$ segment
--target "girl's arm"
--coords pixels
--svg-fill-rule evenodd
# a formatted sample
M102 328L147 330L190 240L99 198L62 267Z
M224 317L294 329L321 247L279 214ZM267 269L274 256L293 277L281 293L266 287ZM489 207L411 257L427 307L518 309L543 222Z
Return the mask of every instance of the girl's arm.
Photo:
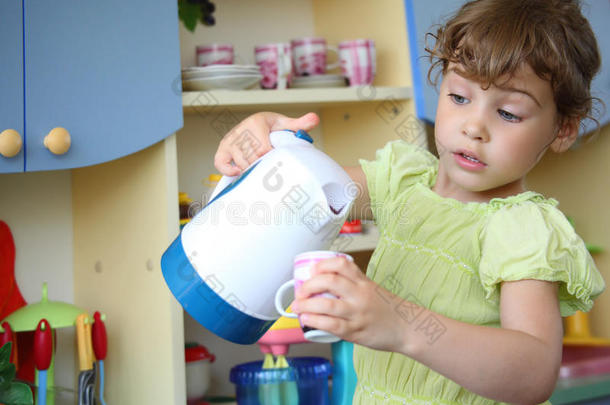
M561 361L562 339L562 322L559 310L557 284L538 280L525 280L503 283L501 287L501 328L475 325L455 320L426 309L389 292L366 277L356 265L339 257L318 263L312 273L312 278L304 283L297 293L291 309L300 314L305 325L328 331L346 340L378 350L397 352L406 355L479 395L498 401L516 404L538 404L548 399L554 389ZM342 298L338 300L313 295L328 292Z
M562 357L562 322L559 310L556 283L536 280L524 280L503 283L501 289L501 328L479 326L457 321L424 309L416 320L410 323L405 322L403 345L398 351L418 361L475 393L499 401L518 404L538 404L547 400L554 390Z

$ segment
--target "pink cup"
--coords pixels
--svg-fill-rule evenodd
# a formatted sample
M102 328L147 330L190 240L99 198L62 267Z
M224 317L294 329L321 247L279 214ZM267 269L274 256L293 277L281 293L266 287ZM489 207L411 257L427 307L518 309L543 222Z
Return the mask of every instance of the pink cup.
M338 45L341 70L344 77L348 79L351 86L368 85L372 84L376 71L376 54L374 41L369 39L356 39L358 40L343 41Z
M291 49L289 43L278 43L255 46L255 59L256 63L260 68L263 78L261 82L262 87L268 89L278 88L279 89L286 89L292 75L292 66Z
M299 254L294 258L293 279L288 281L279 287L275 296L275 306L278 312L286 317L293 318L299 318L296 314L287 312L284 308L284 297L289 290L294 290L295 294L303 283L311 277L311 269L314 264L320 261L336 257L344 257L353 262L353 258L347 254L331 251L310 251ZM305 326L299 321L305 338L310 341L321 343L331 343L341 340L338 337L328 332ZM318 294L320 295L336 299L337 297L329 293Z
M340 64L338 62L326 65L327 51L331 51L337 54L337 50L335 47L327 46L325 38L302 38L291 41L292 54L293 58L293 71L297 76L318 75L324 74L328 70L335 68Z
M217 64L233 64L234 56L233 45L227 44L209 44L196 47L197 63L198 66L205 66Z

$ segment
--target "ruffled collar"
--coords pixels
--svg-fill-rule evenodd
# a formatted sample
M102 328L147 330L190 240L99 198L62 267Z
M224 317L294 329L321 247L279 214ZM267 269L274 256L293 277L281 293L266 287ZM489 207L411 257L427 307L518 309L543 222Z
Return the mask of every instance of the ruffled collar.
M463 202L453 198L440 196L436 192L432 190L432 186L436 183L436 179L438 172L438 160L436 159L435 164L430 166L424 182L416 183L420 188L424 189L426 193L439 202L453 206L460 209L464 209L476 211L490 212L494 212L504 207L516 205L529 201L538 204L549 204L553 206L558 206L558 201L552 198L546 198L540 193L528 190L518 194L506 197L501 197L493 198L487 202Z

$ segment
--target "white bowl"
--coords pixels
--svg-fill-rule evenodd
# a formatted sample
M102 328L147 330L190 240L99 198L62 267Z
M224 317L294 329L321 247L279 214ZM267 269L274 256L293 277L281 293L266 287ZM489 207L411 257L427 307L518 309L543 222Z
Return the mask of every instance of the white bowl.
M237 74L260 73L260 68L256 65L212 65L204 67L191 67L182 69L182 74L183 78L188 78L209 76L222 75Z
M346 87L347 85L345 78L341 75L336 75L328 74L326 75L320 75L306 76L294 77L290 85L291 88L308 88L331 87Z
M201 71L192 71L182 72L182 79L185 80L199 78L206 78L222 76L232 76L253 75L260 74L260 72L257 68L256 70L250 69L244 69L242 70L233 70Z
M182 71L209 71L222 70L229 69L227 70L236 69L257 69L260 67L257 65L249 65L227 64L213 64L215 65L201 66L193 66L187 67L182 69Z
M335 81L344 79L344 76L343 76L339 74L320 74L320 75L298 76L293 77L293 81L303 82L326 81Z
M260 82L262 75L258 74L230 75L209 77L205 77L183 80L183 91L203 91L217 89L221 89L242 90L251 87Z

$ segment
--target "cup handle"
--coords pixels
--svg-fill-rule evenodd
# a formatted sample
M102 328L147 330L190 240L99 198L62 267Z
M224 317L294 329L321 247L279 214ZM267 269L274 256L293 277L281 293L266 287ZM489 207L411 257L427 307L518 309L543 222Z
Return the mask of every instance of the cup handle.
M281 45L278 50L278 73L277 78L278 82L277 89L287 89L288 77L291 72L291 59L289 53L285 52L285 51Z
M275 306L277 311L283 316L290 318L298 318L298 314L286 312L283 306L284 297L286 292L290 289L294 289L294 280L290 280L280 286L275 295Z
M336 61L336 62L329 64L327 64L326 69L328 71L336 68L339 67L340 63L340 59L339 55L338 48L334 46L328 45L327 48L328 51L333 52L335 53Z

